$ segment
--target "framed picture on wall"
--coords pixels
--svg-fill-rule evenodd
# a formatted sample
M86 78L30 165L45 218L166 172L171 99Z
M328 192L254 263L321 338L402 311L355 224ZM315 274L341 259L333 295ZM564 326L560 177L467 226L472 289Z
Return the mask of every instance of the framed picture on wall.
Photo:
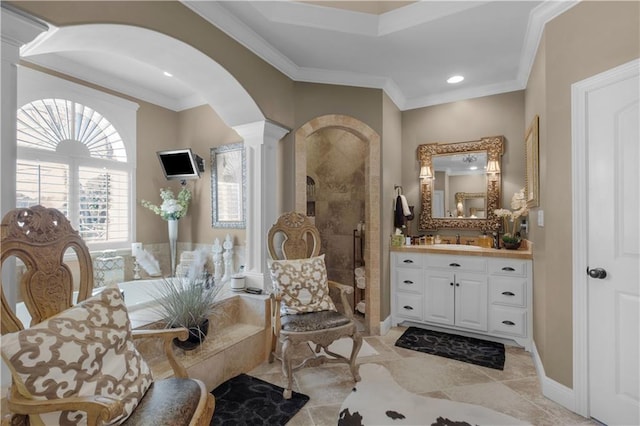
M525 155L526 163L525 186L525 191L528 207L535 207L539 206L539 118L537 114L533 119L525 134Z

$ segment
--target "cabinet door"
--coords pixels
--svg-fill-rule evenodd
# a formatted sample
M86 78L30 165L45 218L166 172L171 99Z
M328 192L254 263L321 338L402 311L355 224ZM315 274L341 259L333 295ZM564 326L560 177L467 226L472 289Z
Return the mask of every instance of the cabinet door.
M477 274L467 274L457 273L455 276L455 325L461 327L482 331L487 331L488 303L488 286L486 276Z
M424 320L437 323L452 325L454 324L454 278L453 273L433 271L426 272L426 279L424 295Z

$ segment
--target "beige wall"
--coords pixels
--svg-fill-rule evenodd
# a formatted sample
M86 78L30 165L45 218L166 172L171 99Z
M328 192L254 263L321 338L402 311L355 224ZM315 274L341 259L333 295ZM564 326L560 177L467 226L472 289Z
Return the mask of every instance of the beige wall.
M518 91L434 106L402 112L402 184L409 203L415 205L416 219L420 214L419 165L417 159L417 148L420 144L431 143L450 143L477 140L486 136L505 135L505 150L502 160L502 204L508 206L514 193L524 186L524 91ZM417 233L418 219L412 222L412 233ZM457 232L442 230L441 234L449 234Z
M381 291L380 298L380 316L383 321L390 315L390 276L389 255L390 237L393 232L393 209L395 205L395 196L394 185L402 185L402 113L385 93L383 99L383 114L381 142L382 169L380 190L381 210L380 215L381 221L380 228L381 232L380 287Z
M125 24L142 27L162 33L189 44L210 57L232 74L249 93L265 116L274 121L289 127L293 127L293 84L291 80L234 40L177 1L12 1L14 5L57 26L99 23Z
M540 114L541 138L541 207L544 211L545 226L539 229L533 220L532 239L536 243L534 276L536 289L535 332L536 344L539 348L547 376L569 387L573 384L572 329L572 307L571 140L571 84L640 57L640 2L606 2L582 2L546 25L543 49L539 51L526 92L526 121L536 114Z

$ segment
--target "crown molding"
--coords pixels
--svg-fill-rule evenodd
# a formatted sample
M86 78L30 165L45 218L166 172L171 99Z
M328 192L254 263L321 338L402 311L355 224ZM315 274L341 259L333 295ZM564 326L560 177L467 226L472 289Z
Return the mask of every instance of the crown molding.
M526 87L539 45L546 23L550 21L579 3L579 0L564 0L560 1L554 0L545 0L542 4L538 5L530 14L523 47L520 60L517 79L523 87Z

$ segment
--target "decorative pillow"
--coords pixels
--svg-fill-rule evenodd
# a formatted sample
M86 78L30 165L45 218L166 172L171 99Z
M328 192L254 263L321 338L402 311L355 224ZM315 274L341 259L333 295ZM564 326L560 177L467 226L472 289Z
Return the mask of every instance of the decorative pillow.
M124 407L123 414L107 424L121 424L133 411L153 381L150 369L134 346L131 336L131 328L127 311L118 288L114 286L28 329L2 336L2 357L11 370L14 383L20 395L36 400L47 400L65 397L99 395L121 400ZM57 424L72 425L86 424L86 413L77 411L63 411L40 415L40 421L46 425Z
M275 287L279 290L282 296L282 314L292 314L323 311L328 310L336 311L335 306L329 295L328 282L324 256L319 256L306 259L284 260L270 260L269 265L271 277Z

